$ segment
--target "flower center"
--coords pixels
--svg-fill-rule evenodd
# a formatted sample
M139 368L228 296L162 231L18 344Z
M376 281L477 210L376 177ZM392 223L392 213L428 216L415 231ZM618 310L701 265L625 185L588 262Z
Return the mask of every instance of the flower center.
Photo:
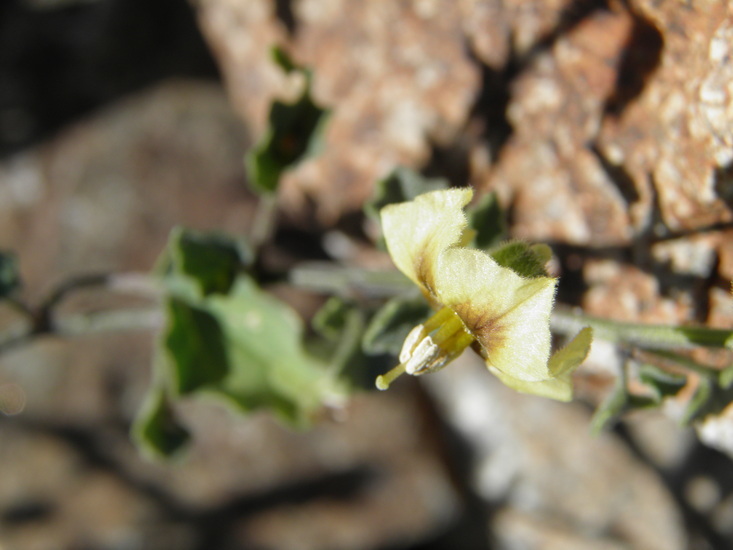
M456 313L447 307L443 307L425 322L413 328L406 338L399 356L400 364L384 375L377 378L376 384L379 389L387 389L392 381L405 372L415 376L439 370L456 358L473 342L474 338L466 329L463 323Z

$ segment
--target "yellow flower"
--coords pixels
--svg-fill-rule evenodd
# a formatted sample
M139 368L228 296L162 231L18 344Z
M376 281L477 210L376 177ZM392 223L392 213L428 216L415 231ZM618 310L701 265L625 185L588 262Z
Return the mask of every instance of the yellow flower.
M385 206L381 212L383 230L388 250L396 266L419 287L437 312L426 322L414 328L407 337L400 354L400 365L377 379L377 387L384 390L400 374L420 375L438 370L457 357L470 346L482 356L489 370L505 384L519 391L564 400L572 399L571 372L586 356L591 340L590 329L584 329L569 346L550 357L551 341L549 323L557 280L548 276L522 277L510 268L502 266L487 253L462 247L471 236L463 209L474 195L470 189L452 189L431 192L419 196L413 201Z

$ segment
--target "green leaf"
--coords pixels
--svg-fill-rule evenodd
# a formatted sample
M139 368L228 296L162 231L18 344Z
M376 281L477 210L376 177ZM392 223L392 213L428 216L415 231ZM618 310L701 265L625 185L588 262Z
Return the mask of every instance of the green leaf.
M708 378L700 377L697 388L689 402L682 419L683 424L688 424L701 420L710 415L717 415L723 412L733 401L733 388L727 387L723 387L714 381Z
M405 338L411 329L426 320L432 313L424 298L420 297L397 297L390 300L378 310L369 323L362 339L362 348L365 353L373 355L388 353L398 356Z
M283 418L297 424L306 424L311 415L324 404L340 399L343 393L342 385L324 364L306 353L302 343L302 322L295 312L272 296L262 291L249 278L239 277L229 296L213 295L205 300L208 310L218 319L224 333L224 347L228 351L229 371L214 387L208 386L206 392L225 397L243 411L248 411L265 407L274 411Z
M569 376L585 360L590 350L593 338L593 330L589 327L585 327L564 347L554 353L551 357L548 363L548 367L551 374L556 377Z
M170 404L162 388L154 388L149 394L132 427L132 438L141 450L153 457L160 458L169 458L184 448L190 437L188 431L180 425Z
M360 307L339 297L331 297L316 314L312 321L312 328L324 338L317 340L311 337L309 349L319 348L319 356L326 358L332 373L342 373L352 381L357 383L360 379L357 367L362 367L364 362L360 346L365 327L365 315ZM349 366L348 372L343 371Z
M231 371L223 329L217 316L203 308L189 303L179 298L171 297L168 302L167 307L168 326L161 340L172 368L172 382L174 391L181 395L193 392L203 387L211 386L222 380Z
M365 213L375 220L379 220L379 212L385 205L409 201L426 192L449 188L448 180L441 178L427 178L407 167L397 167L386 177L376 183L373 197L364 206Z
M317 155L323 148L323 135L329 115L329 111L317 105L311 97L309 79L307 79L305 88L299 99L292 103L274 101L269 112L268 128L258 143L246 156L245 161L249 182L258 193L270 194L276 191L281 177L285 171L293 168L304 159Z
M14 254L5 252L0 252L0 298L6 298L19 288L21 283L17 259Z
M169 382L177 394L201 394L221 398L241 411L246 412L268 408L285 420L298 425L306 424L315 411L325 404L337 402L343 395L342 384L324 363L307 354L302 344L302 322L290 308L262 290L248 277L240 274L228 295L212 294L193 303L187 298L170 297L168 311L168 328L161 341L168 366Z
M683 375L670 372L651 364L645 364L640 367L639 374L640 381L650 388L653 392L656 400L660 401L667 397L675 396L687 384L687 378Z
M278 46L276 46L271 49L271 55L273 60L284 72L288 73L293 72L299 70L303 70L292 59L285 50Z
M713 396L714 384L708 379L701 377L695 392L691 398L682 417L682 422L685 426L696 420L703 418L713 411L710 406Z
M205 296L214 293L228 293L238 273L247 265L252 264L252 254L245 243L219 233L204 233L176 227L171 233L167 249L168 267L168 274L184 276L194 282L201 294Z
M343 331L348 323L349 315L353 308L351 304L338 297L331 297L326 302L316 313L313 318L312 323L313 328L320 334L329 340L337 340L341 338Z
M518 241L509 241L494 248L489 253L496 262L503 267L509 268L521 276L527 278L547 277L548 275L545 266L551 254L550 248L545 245L530 245L524 242Z
M474 245L478 248L485 250L497 245L506 235L506 221L496 194L494 192L483 195L478 202L467 210L469 225L475 232Z
M725 389L729 389L733 384L733 364L721 370L718 376L718 382L720 386Z
M591 430L593 434L598 434L605 429L616 423L620 418L630 407L630 397L627 390L625 376L619 376L614 389L599 406L596 410L591 420Z

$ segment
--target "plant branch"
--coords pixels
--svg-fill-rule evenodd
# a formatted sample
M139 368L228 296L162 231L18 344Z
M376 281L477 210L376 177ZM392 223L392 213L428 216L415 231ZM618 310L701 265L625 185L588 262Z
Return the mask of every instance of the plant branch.
M27 322L20 322L4 330L0 338L0 354L7 352L21 345L29 343L38 338L46 336L55 336L63 338L110 332L115 332L139 330L154 330L160 328L163 323L163 313L159 308L133 309L108 311L83 314L70 314L57 319L53 324L42 327L35 327Z
M156 282L151 276L141 273L130 272L115 274L91 274L75 277L63 282L49 293L47 297L37 306L33 307L16 299L8 300L8 304L21 313L24 319L5 329L0 334L0 354L41 336L55 335L60 337L77 336L84 334L125 330L145 330L159 327L162 322L162 316L158 308L105 311L98 312L69 314L60 318L56 318L56 313L59 306L70 294L82 289L98 287L111 292L137 295L157 299L159 292Z
M555 332L570 336L574 335L587 325L594 329L594 337L616 343L651 349L680 349L698 347L733 349L733 331L696 326L659 325L623 322L589 316L577 311L556 306L551 319L551 329Z

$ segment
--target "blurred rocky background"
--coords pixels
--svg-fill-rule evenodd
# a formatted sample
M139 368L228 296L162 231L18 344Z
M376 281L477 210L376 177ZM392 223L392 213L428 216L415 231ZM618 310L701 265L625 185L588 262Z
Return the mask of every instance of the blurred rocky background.
M286 175L281 194L278 232L269 249L270 261L285 268L305 259L333 257L351 266L388 266L389 260L374 253L360 208L376 180L399 163L498 195L508 213L512 235L552 244L562 303L618 319L731 327L733 315L729 286L733 273L733 100L733 10L727 1L577 0L195 0L5 0L0 6L0 245L19 254L26 299L36 303L63 280L94 271L149 271L174 224L246 234L258 203L246 186L242 155L264 130L270 102L285 91L286 81L268 53L278 43L314 71L316 99L334 110L323 154ZM359 394L334 418L324 418L311 431L293 432L266 415L235 417L215 405L196 402L183 410L195 440L187 458L172 464L151 463L138 455L127 434L149 381L153 333L144 330L64 340L47 338L5 352L0 361L0 550L258 549L719 549L733 547L733 464L728 456L700 442L694 430L676 425L675 410L633 416L608 434L590 436L589 419L619 360L612 348L596 345L580 385L580 400L569 405L518 395L499 385L469 356L435 376L401 382L388 392ZM281 289L281 294L307 316L321 298ZM723 418L707 439L723 447L733 431ZM92 304L105 298L91 292L80 299Z

